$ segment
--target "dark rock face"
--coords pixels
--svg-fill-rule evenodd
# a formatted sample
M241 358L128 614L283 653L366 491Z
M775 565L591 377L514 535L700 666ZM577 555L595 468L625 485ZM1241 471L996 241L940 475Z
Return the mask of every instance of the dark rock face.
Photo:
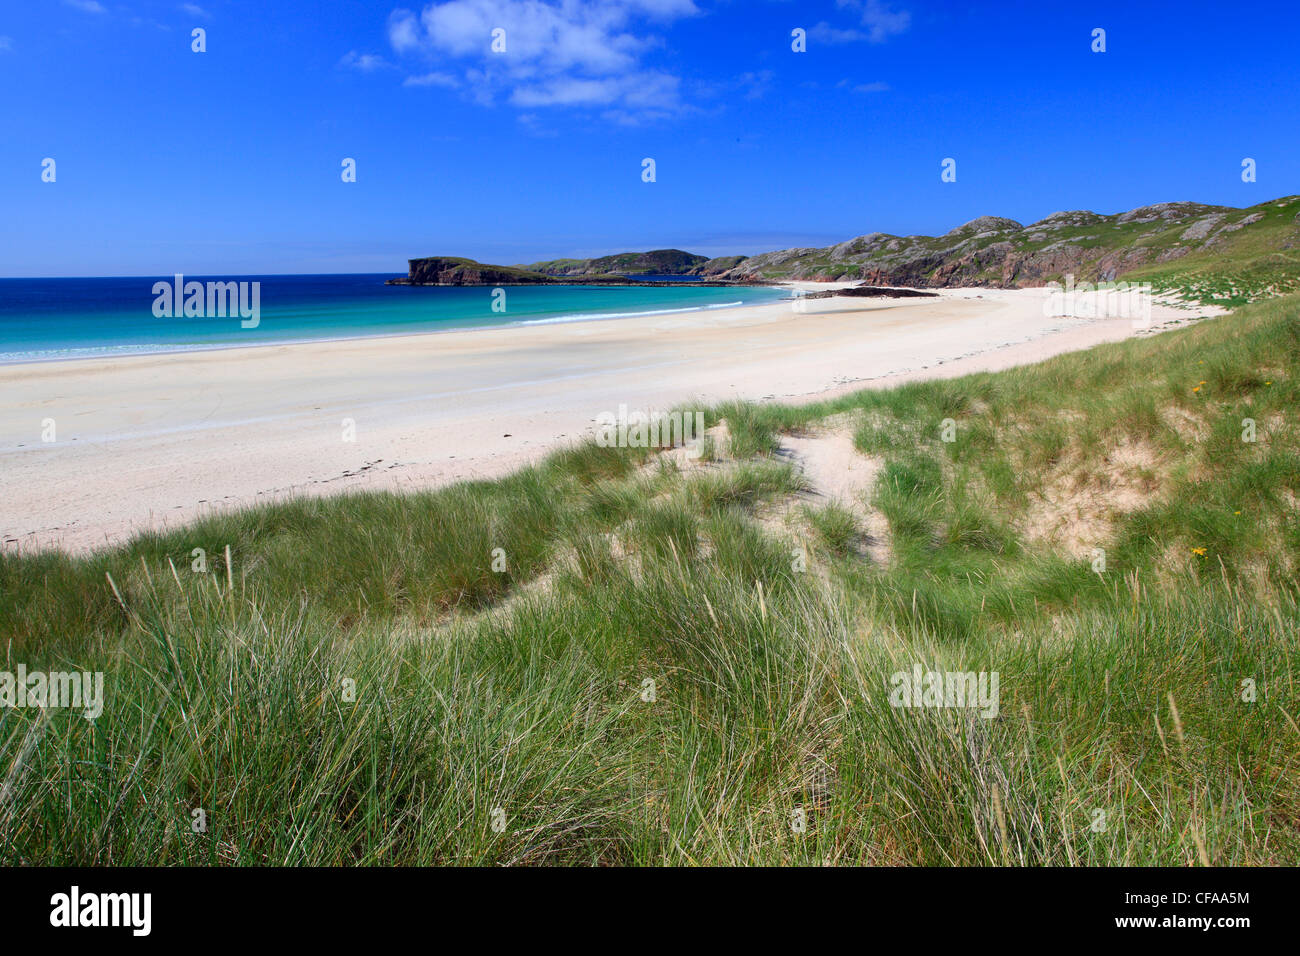
M407 279L389 280L391 284L465 286L540 284L551 282L550 277L516 268L487 265L463 258L447 257L429 257L409 260L409 270Z

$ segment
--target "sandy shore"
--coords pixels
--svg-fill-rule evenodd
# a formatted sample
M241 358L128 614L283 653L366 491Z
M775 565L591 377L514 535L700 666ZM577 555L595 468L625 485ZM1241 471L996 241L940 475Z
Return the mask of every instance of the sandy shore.
M1129 319L1044 318L1044 290L945 290L938 299L814 299L799 313L788 303L673 315L188 353L0 366L0 530L6 550L52 545L79 552L122 539L138 529L182 524L209 510L294 494L320 494L355 488L425 487L456 480L500 475L570 440L593 434L597 415L628 408L666 408L685 400L711 402L732 397L797 401L873 384L1009 367L1133 334ZM1154 323L1190 314L1157 306ZM56 442L41 440L45 419L54 419ZM344 441L345 418L355 423L355 441Z

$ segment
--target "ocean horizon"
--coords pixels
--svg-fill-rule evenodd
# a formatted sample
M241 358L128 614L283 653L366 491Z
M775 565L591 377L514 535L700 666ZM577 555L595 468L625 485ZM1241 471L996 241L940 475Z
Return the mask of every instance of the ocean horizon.
M184 282L258 283L258 314L253 328L234 307L224 315L176 315L172 308L157 309L156 283L172 284L175 277L0 278L0 365L126 355L192 351L473 329L575 322L689 312L766 303L788 297L786 290L762 286L699 287L678 285L670 275L654 286L603 286L581 285L503 286L504 298L491 287L417 287L385 285L396 273L184 276Z

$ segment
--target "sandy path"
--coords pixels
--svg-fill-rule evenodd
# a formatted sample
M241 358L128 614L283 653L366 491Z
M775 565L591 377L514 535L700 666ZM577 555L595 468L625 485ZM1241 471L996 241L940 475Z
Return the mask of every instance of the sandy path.
M803 314L784 304L641 318L214 351L0 367L0 533L6 548L56 545L79 551L121 539L136 529L182 523L212 508L292 494L313 494L360 487L422 487L458 479L500 475L568 440L591 434L600 413L729 398L800 400L873 383L1005 367L1132 334L1130 321L1043 318L1042 291L948 290L938 299L834 299L809 301ZM42 442L42 422L54 419L57 441ZM355 422L355 441L344 441L344 419Z

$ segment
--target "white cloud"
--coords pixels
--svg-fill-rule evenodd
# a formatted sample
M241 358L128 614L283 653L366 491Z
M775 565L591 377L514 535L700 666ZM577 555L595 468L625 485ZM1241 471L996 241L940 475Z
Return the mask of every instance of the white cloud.
M103 14L107 12L105 8L96 0L65 0L66 5L82 11L90 13Z
M853 86L853 91L859 93L870 93L885 92L890 89L889 85L883 82L878 81L865 84L861 84Z
M388 32L390 43L397 52L402 53L418 50L420 45L420 29L418 20L411 10L399 9L390 14Z
M768 91L775 76L772 70L759 70L742 73L734 77L716 81L696 82L691 85L691 92L697 97L707 100L713 100L725 97L733 97L738 94L749 100L761 99Z
M599 79L562 77L545 83L516 89L511 98L515 106L530 107L557 105L602 105L610 103L617 99L621 91L621 82L606 78Z
M618 103L635 108L663 108L676 105L679 82L678 77L655 71L645 71L617 77L588 78L558 77L534 84L520 86L513 91L510 100L514 105L527 108L546 106L605 106Z
M5 52L13 50L13 43L12 38L5 36L0 36L0 52Z
M180 5L180 9L189 15L205 19L210 19L210 14L200 6L196 4L187 2Z
M846 29L836 28L825 22L819 22L809 30L808 35L815 43L828 45L855 42L867 39L867 34L859 30L850 28Z
M692 0L450 0L425 6L418 14L408 9L397 9L389 17L388 34L393 50L402 55L421 56L442 66L455 62L463 64L466 84L477 101L490 104L500 97L520 108L607 106L629 111L671 111L679 107L679 78L644 65L645 54L663 44L651 29L700 12ZM505 52L492 52L493 30L504 30Z
M891 10L889 6L881 0L837 0L837 6L859 13L861 24L867 31L859 37L874 43L882 42L891 36L904 32L910 25L910 12L903 10Z
M432 72L423 74L407 76L402 85L410 87L427 86L435 86L447 88L456 88L460 86L460 82L456 77L445 73Z
M354 50L348 52L339 62L340 66L366 72L371 72L381 69L391 68L394 66L377 54L360 54Z
M773 72L768 69L756 72L747 72L740 75L739 82L745 90L744 97L750 100L760 99L767 91L773 78Z
M522 113L517 115L517 120L521 127L534 136L546 138L553 138L558 135L557 131L543 126L538 116L532 113Z

